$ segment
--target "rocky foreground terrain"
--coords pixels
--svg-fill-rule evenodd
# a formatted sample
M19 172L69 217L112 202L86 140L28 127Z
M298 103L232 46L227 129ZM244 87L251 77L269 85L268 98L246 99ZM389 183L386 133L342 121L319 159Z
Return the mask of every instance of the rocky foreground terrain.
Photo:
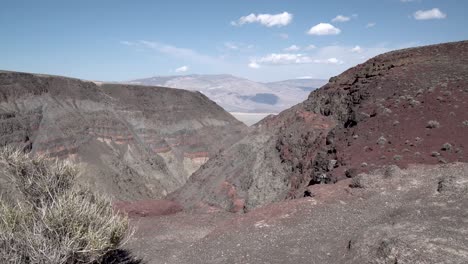
M468 82L468 41L402 50L383 54L330 79L328 84L313 92L305 102L274 116L262 120L248 135L201 166L183 187L169 195L170 201L147 201L121 206L123 210L130 212L137 230L127 247L149 263L408 263L466 263L468 256L468 165Z
M201 93L168 88L113 84L101 84L62 77L0 71L0 146L13 144L33 153L57 157L81 164L84 169L80 180L94 189L119 200L151 199L160 198L182 186L191 174L210 158L242 137L246 127ZM4 179L0 176L0 193L9 192Z
M353 263L357 264L368 263L392 264L397 263L465 263L468 258L468 242L466 238L468 230L468 166L465 162L440 165L418 165L402 170L395 166L386 166L369 174L362 174L356 178L344 180L332 185L313 185L314 197L305 198L273 203L245 214L234 214L225 212L207 211L203 213L183 212L174 215L135 217L133 222L138 228L128 247L137 255L151 264L162 263L295 263ZM147 207L141 211L149 212L152 207Z

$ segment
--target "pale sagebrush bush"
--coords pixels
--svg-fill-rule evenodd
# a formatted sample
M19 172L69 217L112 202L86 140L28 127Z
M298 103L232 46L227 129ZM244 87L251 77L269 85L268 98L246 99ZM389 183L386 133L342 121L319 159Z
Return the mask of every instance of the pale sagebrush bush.
M68 264L91 263L103 263L103 258L111 252L117 250L125 240L128 229L128 223L127 218L115 213L109 200L74 184L78 169L72 164L51 159L41 156L33 157L11 148L0 150L0 173L6 175L14 184L20 194L15 204L0 199L0 263L27 264Z
M36 205L40 203L50 203L57 197L71 189L74 184L78 171L77 167L66 162L62 162L56 159L49 159L45 156L38 156L30 157L22 152L12 148L5 148L0 151L0 171L9 178L19 190L24 197L25 200Z
M426 125L426 128L431 128L431 129L435 128L439 128L440 127L440 123L439 122L434 120L430 120Z

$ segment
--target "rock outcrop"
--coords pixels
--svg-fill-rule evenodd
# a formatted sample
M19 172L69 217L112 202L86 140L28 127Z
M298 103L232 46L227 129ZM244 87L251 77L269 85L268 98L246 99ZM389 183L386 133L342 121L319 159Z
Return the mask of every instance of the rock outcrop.
M468 41L401 50L386 53L348 70L336 77L331 78L329 83L312 93L306 101L275 116L263 119L249 135L205 164L191 178L185 186L171 195L172 199L180 202L187 208L213 206L235 212L240 212L281 200L315 195L309 187L318 184L331 183L387 165L395 164L403 168L410 164L432 164L468 161Z
M70 160L81 164L85 168L80 180L97 190L121 200L126 200L160 198L183 185L192 173L223 148L230 146L244 135L246 127L201 93L168 88L113 84L104 84L63 77L0 71L0 146L13 144L31 152Z

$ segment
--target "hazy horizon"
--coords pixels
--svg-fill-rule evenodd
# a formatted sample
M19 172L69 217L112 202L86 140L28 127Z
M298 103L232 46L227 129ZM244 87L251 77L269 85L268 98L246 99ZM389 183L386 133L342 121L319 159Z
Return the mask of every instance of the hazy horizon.
M196 2L179 0L162 3L158 1L89 1L66 2L55 0L33 1L4 1L0 10L1 34L4 40L0 44L0 69L68 76L83 79L110 82L117 82L149 77L185 74L230 74L258 82L269 82L305 77L327 79L376 55L396 49L468 39L468 30L463 26L468 2L425 0L383 0L377 5L372 0L348 1L330 1L319 3L304 0L296 1L223 1L205 0Z

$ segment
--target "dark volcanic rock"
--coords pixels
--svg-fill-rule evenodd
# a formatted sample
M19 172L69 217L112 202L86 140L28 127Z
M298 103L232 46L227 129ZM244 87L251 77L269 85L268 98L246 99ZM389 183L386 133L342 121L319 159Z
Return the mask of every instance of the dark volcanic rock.
M243 135L246 127L201 93L157 87L147 87L131 85L101 84L63 77L0 71L0 146L13 144L33 153L44 154L69 160L81 164L84 169L80 179L90 186L115 198L125 200L159 198L176 189L186 182L191 173L222 149L239 140Z
M346 171L354 168L356 173L369 171L383 165L395 164L402 168L410 164L433 164L459 161L467 163L468 130L465 124L468 117L468 41L401 50L386 53L348 70L336 77L331 78L329 83L312 93L306 101L273 117L268 117L257 124L255 130L242 140L220 154L197 171L185 186L171 195L173 199L182 203L187 207L216 206L235 212L244 211L276 201L303 196L307 186L323 183L333 183L346 177ZM440 157L432 157L431 152L439 150L447 141L458 151L444 151ZM428 122L437 122L438 126L427 128Z

